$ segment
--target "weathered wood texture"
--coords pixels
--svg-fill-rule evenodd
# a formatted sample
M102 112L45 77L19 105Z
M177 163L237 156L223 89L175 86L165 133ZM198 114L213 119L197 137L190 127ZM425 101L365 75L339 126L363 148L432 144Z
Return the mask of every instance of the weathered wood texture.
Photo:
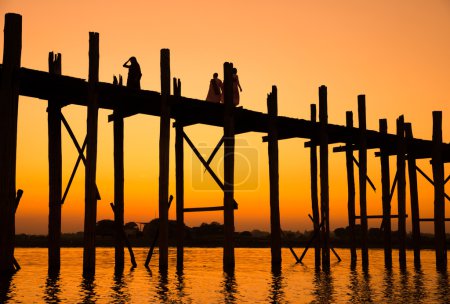
M397 135L398 139L397 146L397 175L398 179L397 186L398 216L399 214L398 223L398 229L399 263L401 270L406 268L406 200L406 183L405 162L406 144L405 140L404 123L404 117L400 116L397 120Z
M322 268L327 271L330 267L330 255L329 232L329 186L328 163L328 133L327 126L328 122L327 105L327 87L323 85L319 87L319 121L320 129L319 127L320 165L320 191L321 219L324 223L322 230Z
M389 155L385 153L386 146L382 145L380 148L381 177L382 193L383 224L383 239L384 255L385 267L390 268L392 267L392 251L391 228L391 207L390 174L389 159ZM386 119L379 119L379 125L380 133L386 134L388 128Z
M49 171L49 210L48 233L48 269L49 273L58 273L60 269L60 245L61 233L62 181L62 155L61 132L61 108L59 100L50 99L48 102L48 149ZM51 51L48 58L49 74L61 75L61 54L55 54Z
M347 144L346 159L347 180L348 200L348 220L350 239L350 246L351 264L352 268L356 266L357 258L357 254L356 249L357 245L356 243L355 220L355 182L353 160L353 151L350 143ZM353 113L349 110L346 114L346 126L349 128L353 128Z
M236 109L233 103L233 78L232 74L233 64L226 62L224 65L224 116L223 115L224 158L224 235L223 267L225 272L233 272L235 267L234 242L234 233L235 229L234 224L234 170L235 136L234 114Z
M95 232L97 212L97 196L96 179L97 157L98 112L99 107L97 87L98 85L99 63L99 34L94 32L89 32L89 68L88 91L87 116L87 147L85 172L85 211L84 234L83 269L83 277L92 277L95 273Z
M277 131L276 119L278 111L277 108L277 90L276 86L272 86L272 91L267 98L267 104L269 119L269 128L268 137L269 135L268 147L270 194L270 220L271 234L270 238L271 250L271 260L272 266L281 266L282 259L281 254L281 230L280 221L279 198L279 163Z
M447 267L447 250L446 245L445 222L445 203L444 172L444 166L442 160L442 154L440 148L442 144L442 112L438 111L433 111L433 133L432 138L433 142L432 157L432 164L434 187L434 230L435 238L436 260L436 268L441 271L445 271Z
M416 268L420 267L420 244L421 240L420 231L419 210L418 187L417 182L416 161L414 157L414 153L408 153L407 160L409 180L410 196L411 209L412 229L412 233L414 256L414 264ZM413 138L412 126L408 122L405 126L405 134L408 145Z
M22 31L22 16L15 14L6 14L5 19L3 56L3 66L1 74L0 89L0 143L1 147L0 152L0 247L0 274L12 272L14 271L13 261L14 257L15 218L16 180L17 129L19 86L19 79L18 75L20 67L21 55Z
M162 270L167 270L168 266L168 224L169 172L170 135L170 83L171 79L170 72L170 53L169 49L162 49L160 55L161 81L161 95L160 128L159 155L159 223L160 227L159 234L159 268Z
M320 229L319 225L320 219L319 203L318 194L318 179L317 156L317 145L312 145L310 149L310 163L311 185L311 198L313 219L314 231L314 235L318 236L314 240L315 269L320 269L321 261L321 252ZM315 123L317 119L317 112L315 104L311 104L311 122Z

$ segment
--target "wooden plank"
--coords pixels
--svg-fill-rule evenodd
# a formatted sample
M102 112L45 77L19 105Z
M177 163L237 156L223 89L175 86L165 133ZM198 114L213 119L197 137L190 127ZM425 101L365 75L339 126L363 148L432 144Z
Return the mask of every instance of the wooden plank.
M272 85L272 92L267 97L267 106L269 118L269 130L268 137L269 135L268 148L270 194L270 222L271 232L270 236L271 252L271 260L272 266L279 267L281 266L282 259L281 254L281 227L280 222L279 199L279 163L277 131L276 119L278 111L277 110L277 87Z
M19 88L19 79L17 75L20 68L21 54L22 30L22 19L21 15L8 13L5 17L3 59L3 68L1 73L0 90L0 144L2 147L0 150L0 224L0 275L14 272L14 267L13 263L14 255L15 221L16 173L17 135L18 106Z
M318 179L317 156L317 146L315 145L310 147L310 161L311 183L311 198L313 219L314 229L314 235L318 235L314 242L315 268L320 270L321 260L321 250L320 229L319 225L320 217L319 207L318 190ZM311 121L316 122L317 118L316 109L316 105L311 103L310 107L311 115Z
M61 212L62 202L61 198L62 192L62 155L61 132L61 119L60 121L61 111L60 102L51 98L48 102L48 149L49 171L49 211L48 234L48 269L49 273L55 274L59 272L60 268L60 251L61 229ZM50 51L48 59L49 73L54 74L61 74L61 54L55 54Z
M438 111L433 111L433 132L432 139L433 143L432 156L432 164L434 187L434 227L435 241L436 263L436 268L441 271L446 271L447 267L447 252L446 243L445 220L445 202L444 195L445 191L444 182L444 166L442 160L441 145L442 147L442 112Z
M97 90L99 67L99 34L94 32L89 32L89 68L88 91L87 126L87 147L85 173L85 210L84 233L83 268L83 276L88 278L95 276L95 260L96 256L95 247L95 234L97 211L97 196L96 179L97 157L98 111L99 108Z
M224 65L224 120L223 134L224 138L224 219L224 240L223 263L223 270L228 273L233 273L235 266L234 243L234 156L235 149L234 116L235 107L233 103L233 77L232 73L233 67L232 63L225 62Z
M359 185L360 193L359 197L360 201L361 229L361 249L362 265L363 269L368 269L369 262L368 255L367 237L368 233L367 212L366 182L367 170L367 152L366 145L367 147L366 126L366 114L365 95L358 95L358 109L359 131L360 131L359 138L359 159L360 163L359 170Z
M320 159L320 187L321 217L324 224L322 228L322 266L323 270L329 270L330 266L330 256L329 233L329 187L328 164L328 134L327 126L328 122L327 105L327 87L323 85L319 87L319 117L320 129L319 133Z
M398 224L399 255L399 264L401 269L406 269L406 221L404 216L406 213L406 185L405 164L406 142L405 143L404 118L402 114L397 120L397 134L398 138L397 147L397 174L398 178L397 187L398 213L399 217Z
M223 211L225 210L224 206L216 206L212 207L197 207L185 208L184 207L183 212L202 212L219 211Z
M366 218L369 219L383 219L387 216L383 215L367 215ZM399 218L401 216L397 215L389 215L388 219L389 218L391 219L395 218ZM355 216L356 219L361 219L361 216ZM408 215L406 214L402 217L408 218Z
M410 197L411 208L412 226L412 233L414 256L414 264L416 268L420 268L420 244L421 240L420 235L419 206L418 191L417 178L416 165L416 161L413 153L408 153L407 162L409 179ZM411 141L413 137L412 127L410 123L405 123L405 134L407 142Z
M160 227L159 234L159 266L160 270L165 271L168 269L168 217L169 179L169 164L170 142L170 104L169 100L170 94L170 83L171 79L170 72L170 53L169 49L162 49L160 54L161 80L161 108L160 131L159 154L159 223Z
M347 185L348 201L347 203L348 207L348 217L350 241L351 266L354 267L356 266L357 258L357 254L356 249L357 245L356 243L355 220L355 184L353 160L354 157L351 143L347 143L346 158ZM353 113L350 111L346 111L346 126L349 128L353 128Z
M383 225L383 241L384 257L385 267L389 269L392 267L392 245L391 222L391 202L390 179L389 154L385 153L386 146L383 145L380 149L381 176L382 194ZM386 119L379 119L379 129L381 134L387 134L388 128Z
M184 214L185 210L184 205L184 158L183 123L178 121L175 125L175 156L176 178L176 205L177 237L177 269L182 271L184 263L184 232L185 228L184 219ZM181 84L180 79L173 78L173 82L174 90L174 95L181 98Z

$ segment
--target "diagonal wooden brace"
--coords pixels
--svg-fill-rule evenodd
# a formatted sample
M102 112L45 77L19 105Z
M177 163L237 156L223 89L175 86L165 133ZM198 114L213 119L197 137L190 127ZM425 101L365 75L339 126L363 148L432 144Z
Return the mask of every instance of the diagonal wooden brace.
M23 194L23 190L18 188L15 201L15 208L14 212L16 212L22 196ZM21 269L21 268L15 257L13 257L13 264L16 270L17 271Z
M376 191L376 188L374 184L368 176L366 176L366 179L369 184L374 191ZM354 163L358 166L359 169L359 163L355 157L353 155L353 159Z
M214 157L215 156L222 145L224 141L224 137L222 137L219 141L214 149L206 162L209 166L212 161ZM205 170L204 172L206 172L206 167Z
M434 186L434 181L423 171L417 166L416 165L416 170L432 185ZM444 194L445 198L450 201L450 197L445 192ZM445 180L444 185L447 182L450 176Z

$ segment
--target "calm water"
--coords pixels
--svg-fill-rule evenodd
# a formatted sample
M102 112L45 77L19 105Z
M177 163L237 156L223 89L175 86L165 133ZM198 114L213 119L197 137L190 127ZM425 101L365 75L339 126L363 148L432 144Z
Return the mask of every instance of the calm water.
M364 274L359 266L355 271L350 271L348 250L339 248L338 252L344 260L338 264L333 262L330 274L316 273L313 266L313 251L308 252L303 265L296 264L288 249L283 251L283 266L280 274L271 273L270 264L270 249L236 249L236 271L234 276L226 276L222 271L222 249L185 248L185 268L182 274L176 272L175 250L171 249L169 258L170 267L167 275L161 275L157 269L157 254L152 261L150 272L142 266L147 253L146 249L136 248L135 251L138 268L125 271L122 277L114 277L114 250L110 248L97 248L97 267L95 279L90 281L82 280L82 248L62 248L62 273L56 278L48 278L47 273L47 249L32 249L16 249L16 257L23 268L9 280L1 279L0 286L0 303L128 303L368 303L450 303L450 290L448 274L438 274L434 267L434 251L423 251L421 272L413 269L412 262L412 252L408 252L408 271L402 273L396 267L396 260L394 260L394 269L390 272L384 269L383 252L379 250L370 250L370 266L368 274Z

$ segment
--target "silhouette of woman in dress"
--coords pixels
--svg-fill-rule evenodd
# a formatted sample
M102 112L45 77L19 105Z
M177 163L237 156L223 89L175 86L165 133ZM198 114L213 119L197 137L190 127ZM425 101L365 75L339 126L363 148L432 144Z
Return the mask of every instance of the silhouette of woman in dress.
M242 89L240 85L239 80L237 73L237 69L235 68L233 68L233 99L234 105L239 105L240 98L239 89L242 93Z
M137 61L136 57L132 56L128 61L124 63L123 67L127 68L129 69L128 74L127 83L127 87L136 89L140 89L140 80L142 75L141 72L140 66Z
M213 75L213 79L210 80L210 83L208 93L206 99L208 101L215 102L217 103L222 102L222 95L223 85L222 81L218 78L218 73L214 73Z

